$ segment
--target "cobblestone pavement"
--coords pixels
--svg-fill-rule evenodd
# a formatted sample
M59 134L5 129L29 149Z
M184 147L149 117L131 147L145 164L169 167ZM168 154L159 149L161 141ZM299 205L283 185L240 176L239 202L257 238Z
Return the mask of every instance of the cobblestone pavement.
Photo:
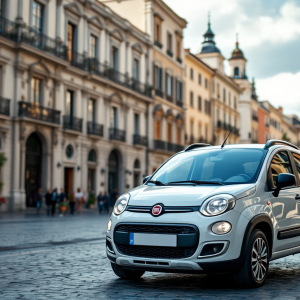
M66 216L62 218L28 215L21 215L11 218L5 218L0 214L0 300L14 299L123 299L245 299L273 299L277 300L300 299L300 254L272 262L267 283L261 289L244 290L237 287L230 276L161 274L157 273L146 273L141 280L133 282L119 279L113 274L105 254L105 233L108 215L84 214L80 216Z

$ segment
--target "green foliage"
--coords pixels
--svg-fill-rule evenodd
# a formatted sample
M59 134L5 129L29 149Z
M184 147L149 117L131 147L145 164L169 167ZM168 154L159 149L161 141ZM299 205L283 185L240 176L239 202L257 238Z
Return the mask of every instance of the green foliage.
M288 138L287 133L283 133L282 140L288 142L290 142L291 141L289 137Z
M90 193L89 195L88 204L90 205L94 205L96 200L94 193Z
M7 159L3 153L0 153L0 168L2 168L5 163L7 160Z

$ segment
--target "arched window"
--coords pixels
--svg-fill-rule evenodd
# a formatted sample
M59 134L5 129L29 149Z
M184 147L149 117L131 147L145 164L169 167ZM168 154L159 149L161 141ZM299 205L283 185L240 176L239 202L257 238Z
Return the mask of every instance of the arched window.
M140 162L137 158L134 163L134 169L140 169Z
M91 162L96 162L97 160L97 158L95 150L92 149L89 153L88 157L88 161Z
M236 67L234 69L234 76L235 78L239 78L239 69L240 68Z

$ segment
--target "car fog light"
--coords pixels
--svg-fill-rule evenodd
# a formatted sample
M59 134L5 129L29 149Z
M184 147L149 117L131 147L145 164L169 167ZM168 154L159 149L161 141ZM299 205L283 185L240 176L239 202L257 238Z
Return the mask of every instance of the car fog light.
M110 231L111 229L112 222L111 219L110 219L107 226L107 231Z
M216 234L220 235L228 233L231 229L232 225L228 222L222 221L224 222L219 222L214 224L212 227L212 232Z

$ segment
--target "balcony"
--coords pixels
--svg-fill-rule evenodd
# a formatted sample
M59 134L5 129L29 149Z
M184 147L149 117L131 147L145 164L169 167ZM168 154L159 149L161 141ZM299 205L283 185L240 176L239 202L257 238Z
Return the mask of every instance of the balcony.
M178 152L183 150L185 148L181 145L175 144L159 140L154 140L154 149L156 150L160 150L172 152Z
M182 108L183 106L183 102L181 100L177 100L176 103L177 106Z
M171 57L173 57L173 53L169 50L167 50L167 55Z
M154 45L161 49L162 49L162 45L159 41L155 40Z
M63 129L67 130L71 130L75 131L82 132L82 119L67 115L64 115L63 118Z
M133 143L134 145L138 145L147 146L148 143L147 138L146 136L141 136L137 134L134 134L133 137Z
M180 63L182 63L182 59L180 57L176 57L178 58L176 59L178 63L182 64Z
M59 111L41 106L37 103L32 103L20 101L18 104L19 104L19 109L18 113L19 117L27 117L33 119L60 125L60 111Z
M2 97L0 97L0 114L3 115L9 116L10 114L10 100Z
M67 60L67 46L57 40L51 38L39 32L35 29L31 27L27 26L22 26L19 24L6 19L2 17L0 19L0 36L2 36L19 43L24 43L48 53L58 57L64 60Z
M163 97L164 94L162 90L158 89L155 89L155 95L161 97Z
M116 128L109 128L109 138L112 140L116 140L120 141L125 142L126 134L126 133L124 130L120 130Z
M253 115L252 118L252 120L258 122L258 116L257 115Z
M103 137L103 128L104 126L91 121L88 121L87 124L87 133L90 135L94 135Z
M173 102L173 97L170 95L166 95L166 99L170 102Z

